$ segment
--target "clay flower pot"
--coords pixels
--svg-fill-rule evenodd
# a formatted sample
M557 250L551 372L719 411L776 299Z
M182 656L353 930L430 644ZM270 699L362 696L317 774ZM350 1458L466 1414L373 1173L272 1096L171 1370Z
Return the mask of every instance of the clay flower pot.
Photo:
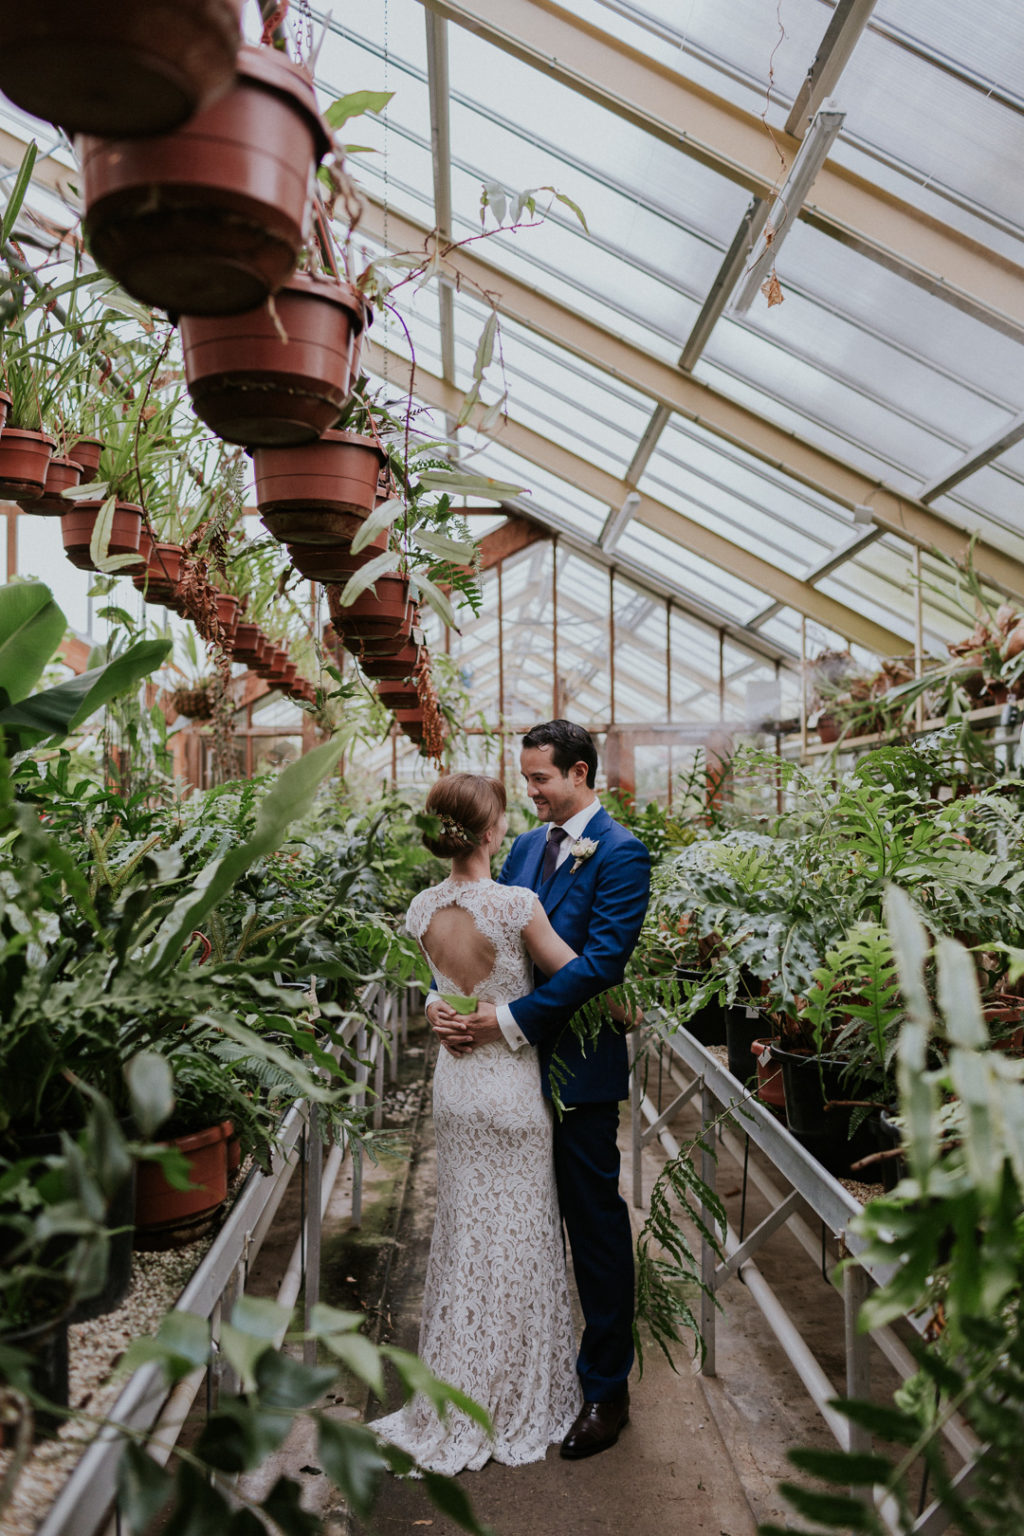
M98 471L100 456L104 445L102 441L96 437L82 436L72 440L68 448L68 456L81 466L80 483L85 484L95 479Z
M255 665L254 670L268 681L281 676L288 663L288 657L287 650L274 644L272 641L268 641L260 658Z
M48 465L42 495L19 503L25 511L37 515L56 517L73 510L73 504L64 498L61 493L64 489L77 486L81 479L81 465L70 457L51 457Z
M415 611L410 601L408 580L402 576L383 575L369 588L348 605L341 605L339 588L329 588L329 608L334 628L342 637L347 648L352 649L357 645L370 654L394 655L403 647L410 635Z
M145 569L132 575L133 585L141 592L147 602L173 606L177 593L177 585L181 575L183 551L180 545L158 541L152 545Z
M41 431L5 426L0 434L0 499L15 501L19 503L33 501L42 495L55 442L49 434Z
M29 114L57 123L67 131L123 136L163 133L173 129L230 85L240 38L241 0L122 0L117 6L84 6L80 0L36 0L29 6L5 0L0 5L4 42L0 57L0 89Z
M332 426L350 397L355 378L352 369L358 341L370 313L358 291L349 284L299 271L286 282L270 304L231 316L182 316L180 330L189 392L195 412L221 439L249 446L287 446L312 441Z
M144 1161L138 1165L135 1212L136 1246L140 1248L158 1248L192 1240L210 1223L227 1196L227 1160L225 1126L227 1121L175 1139L170 1142L188 1158L191 1189L176 1190L168 1183L159 1164Z
M309 580L337 584L344 586L355 572L382 553L387 546L387 534L383 531L356 554L352 553L349 542L341 541L334 545L291 544L287 546L293 564L298 571Z
M421 707L417 706L413 708L400 709L394 712L396 721L402 734L419 745L423 743L425 732L425 725Z
M332 431L325 432L319 441L295 448L256 448L253 457L257 498L264 524L277 539L288 544L333 544L352 540L375 505L378 474L386 456L375 440L353 433Z
M95 570L90 549L91 541L97 519L105 502L99 499L76 503L74 510L64 512L61 517L63 543L66 556L78 569ZM109 555L138 555L142 523L141 508L131 503L116 502L107 549Z
M260 629L255 623L239 622L235 628L231 644L233 656L240 662L251 665L258 659L262 651Z
M418 691L414 682L380 682L376 688L376 695L387 709L395 711L416 709L419 705Z
M361 668L368 676L387 682L397 682L409 678L413 675L421 654L421 645L411 638L395 654L379 655L370 654L360 657Z
M229 646L238 624L239 608L239 599L230 593L217 592L216 597L217 616L223 633L225 646Z
M178 314L229 314L254 309L280 288L295 268L306 226L311 176L330 143L317 109L312 83L302 69L273 48L242 46L232 87L213 105L195 115L177 132L142 140L83 137L78 140L85 207L83 226L92 255L135 297Z

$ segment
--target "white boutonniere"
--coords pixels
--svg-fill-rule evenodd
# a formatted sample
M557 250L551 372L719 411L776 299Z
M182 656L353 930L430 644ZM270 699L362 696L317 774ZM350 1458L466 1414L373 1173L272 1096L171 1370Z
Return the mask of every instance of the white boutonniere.
M574 874L586 860L593 856L599 846L597 841L582 836L574 842L570 849L570 854L575 860L569 873Z

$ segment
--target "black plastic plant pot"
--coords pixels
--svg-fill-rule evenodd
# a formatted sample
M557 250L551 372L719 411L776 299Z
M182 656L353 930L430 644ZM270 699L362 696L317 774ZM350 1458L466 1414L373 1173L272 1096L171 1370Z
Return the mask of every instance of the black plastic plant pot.
M872 1115L861 1120L854 1133L850 1134L854 1109L836 1104L855 1096L843 1078L848 1064L838 1059L798 1053L773 1043L772 1056L781 1065L785 1092L787 1125L794 1136L828 1171L839 1177L848 1177L852 1164L874 1152L877 1146ZM858 1098L867 1098L872 1090L861 1083L856 1092Z
M756 1075L756 1060L752 1052L753 1041L765 1035L766 1027L764 1016L760 1009L747 1004L735 1004L724 1009L726 1043L728 1048L728 1069L737 1080L745 1084Z
M716 1000L701 1007L690 1019L686 1020L684 1027L698 1042L706 1046L726 1045L726 1032L725 1011ZM675 971L680 984L687 983L697 985L708 979L706 972L679 966Z

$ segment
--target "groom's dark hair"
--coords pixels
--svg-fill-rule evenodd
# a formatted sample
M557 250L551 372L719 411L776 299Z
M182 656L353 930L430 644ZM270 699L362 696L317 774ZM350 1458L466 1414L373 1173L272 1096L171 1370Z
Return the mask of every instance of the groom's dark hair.
M587 785L591 788L595 787L598 758L597 750L592 737L584 728L566 719L556 719L533 726L523 738L522 747L532 749L551 746L554 766L565 776L576 762L584 762L587 768Z

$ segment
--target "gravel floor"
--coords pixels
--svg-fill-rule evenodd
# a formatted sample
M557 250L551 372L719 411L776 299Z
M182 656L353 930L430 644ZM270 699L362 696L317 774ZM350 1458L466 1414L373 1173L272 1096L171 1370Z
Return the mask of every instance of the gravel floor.
M162 1317L174 1303L213 1240L211 1234L184 1247L164 1252L134 1253L129 1292L119 1309L92 1320L72 1326L69 1332L70 1404L80 1415L64 1423L55 1439L40 1441L18 1477L13 1499L2 1514L3 1536L32 1536L96 1429L95 1419L110 1409L127 1380L117 1367L127 1346L135 1338L155 1333ZM0 1480L7 1473L13 1452L0 1450Z

